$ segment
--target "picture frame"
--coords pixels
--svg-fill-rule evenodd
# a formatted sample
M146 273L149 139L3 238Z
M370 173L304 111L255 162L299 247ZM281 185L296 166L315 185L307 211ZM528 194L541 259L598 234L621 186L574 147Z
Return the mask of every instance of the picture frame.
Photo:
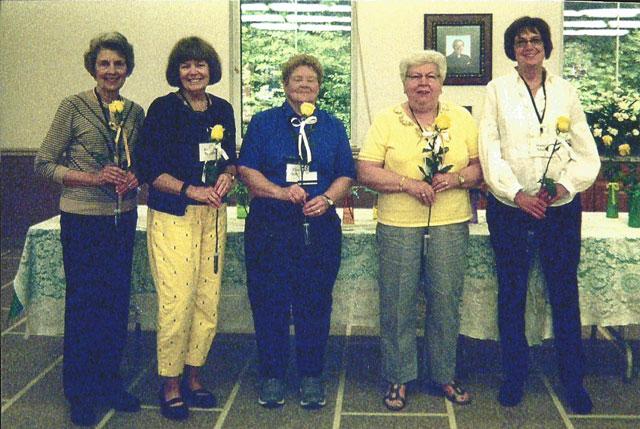
M424 48L438 51L447 57L447 74L444 85L486 85L492 78L492 14L424 14Z

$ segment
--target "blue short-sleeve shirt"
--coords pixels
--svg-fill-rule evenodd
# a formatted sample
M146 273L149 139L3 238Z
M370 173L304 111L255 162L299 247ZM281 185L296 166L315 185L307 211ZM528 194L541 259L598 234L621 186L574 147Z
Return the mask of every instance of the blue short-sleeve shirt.
M286 165L298 159L298 129L291 124L291 118L298 116L286 100L282 106L266 110L253 116L243 140L237 165L248 167L259 171L270 181L279 186L289 186L286 180ZM317 123L310 128L305 126L312 154L311 171L318 171L318 184L304 186L311 198L324 193L334 180L340 177L347 177L355 179L355 167L349 143L344 126L336 117L321 109L316 109L314 114L317 118Z

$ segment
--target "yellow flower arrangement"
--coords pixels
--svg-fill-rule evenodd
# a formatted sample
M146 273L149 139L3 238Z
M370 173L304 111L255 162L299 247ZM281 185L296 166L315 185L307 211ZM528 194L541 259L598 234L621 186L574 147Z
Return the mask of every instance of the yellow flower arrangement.
M568 117L564 116L560 116L557 118L556 129L558 133L565 133L569 132L571 120Z
M121 100L115 100L108 104L109 113L110 112L111 114L122 113L124 110L124 106L125 108L124 102Z
M626 143L619 146L618 147L618 152L620 155L621 156L627 156L631 154L631 148L629 144Z
M312 116L315 110L315 105L311 103L307 102L303 102L300 107L300 111L303 116L307 117Z
M223 140L225 130L223 126L219 124L218 124L213 127L212 127L210 136L212 141L219 141Z
M435 127L437 127L441 132L450 128L450 119L446 114L442 114L437 116L434 122Z
M553 144L549 145L547 149L548 151L550 149L549 157L543 174L541 178L538 182L550 197L555 197L557 194L556 184L554 179L549 178L546 176L551 160L556 152L563 146L564 146L570 149L569 143L570 139L569 133L571 125L571 120L566 116L557 116L556 123L556 134L557 136Z
M609 135L606 135L602 137L602 141L603 143L606 147L610 147L612 145L613 141L613 137Z

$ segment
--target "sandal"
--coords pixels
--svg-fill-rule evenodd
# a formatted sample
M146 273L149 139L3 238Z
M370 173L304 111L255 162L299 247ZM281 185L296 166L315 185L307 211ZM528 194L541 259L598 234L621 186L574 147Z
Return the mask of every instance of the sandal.
M389 384L388 390L384 397L384 403L385 407L391 411L395 411L396 412L402 410L406 405L406 384ZM392 405L390 401L397 401L399 405ZM404 394L401 393L401 388L405 387L404 388Z
M446 398L453 403L459 405L465 405L471 403L471 396L457 381L453 380L449 383L442 385L442 390Z
M169 419L177 421L184 420L189 417L189 410L186 404L180 396L167 400L165 398L163 389L161 389L159 393L159 398L161 414L165 417Z
M214 408L217 404L217 400L214 394L208 390L204 388L200 388L195 390L191 390L187 381L184 381L181 387L184 398L188 406L198 408L209 409Z

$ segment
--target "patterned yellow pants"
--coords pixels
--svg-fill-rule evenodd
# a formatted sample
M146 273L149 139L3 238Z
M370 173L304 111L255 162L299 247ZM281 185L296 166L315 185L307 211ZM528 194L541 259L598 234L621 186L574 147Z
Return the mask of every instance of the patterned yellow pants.
M147 220L147 241L150 269L154 281L158 299L157 338L158 371L160 376L173 377L181 375L185 364L198 367L204 365L216 331L219 299L226 238L226 204L217 210L207 206L187 206L185 216L176 216L149 209ZM217 273L214 272L214 257L217 237L218 259Z

